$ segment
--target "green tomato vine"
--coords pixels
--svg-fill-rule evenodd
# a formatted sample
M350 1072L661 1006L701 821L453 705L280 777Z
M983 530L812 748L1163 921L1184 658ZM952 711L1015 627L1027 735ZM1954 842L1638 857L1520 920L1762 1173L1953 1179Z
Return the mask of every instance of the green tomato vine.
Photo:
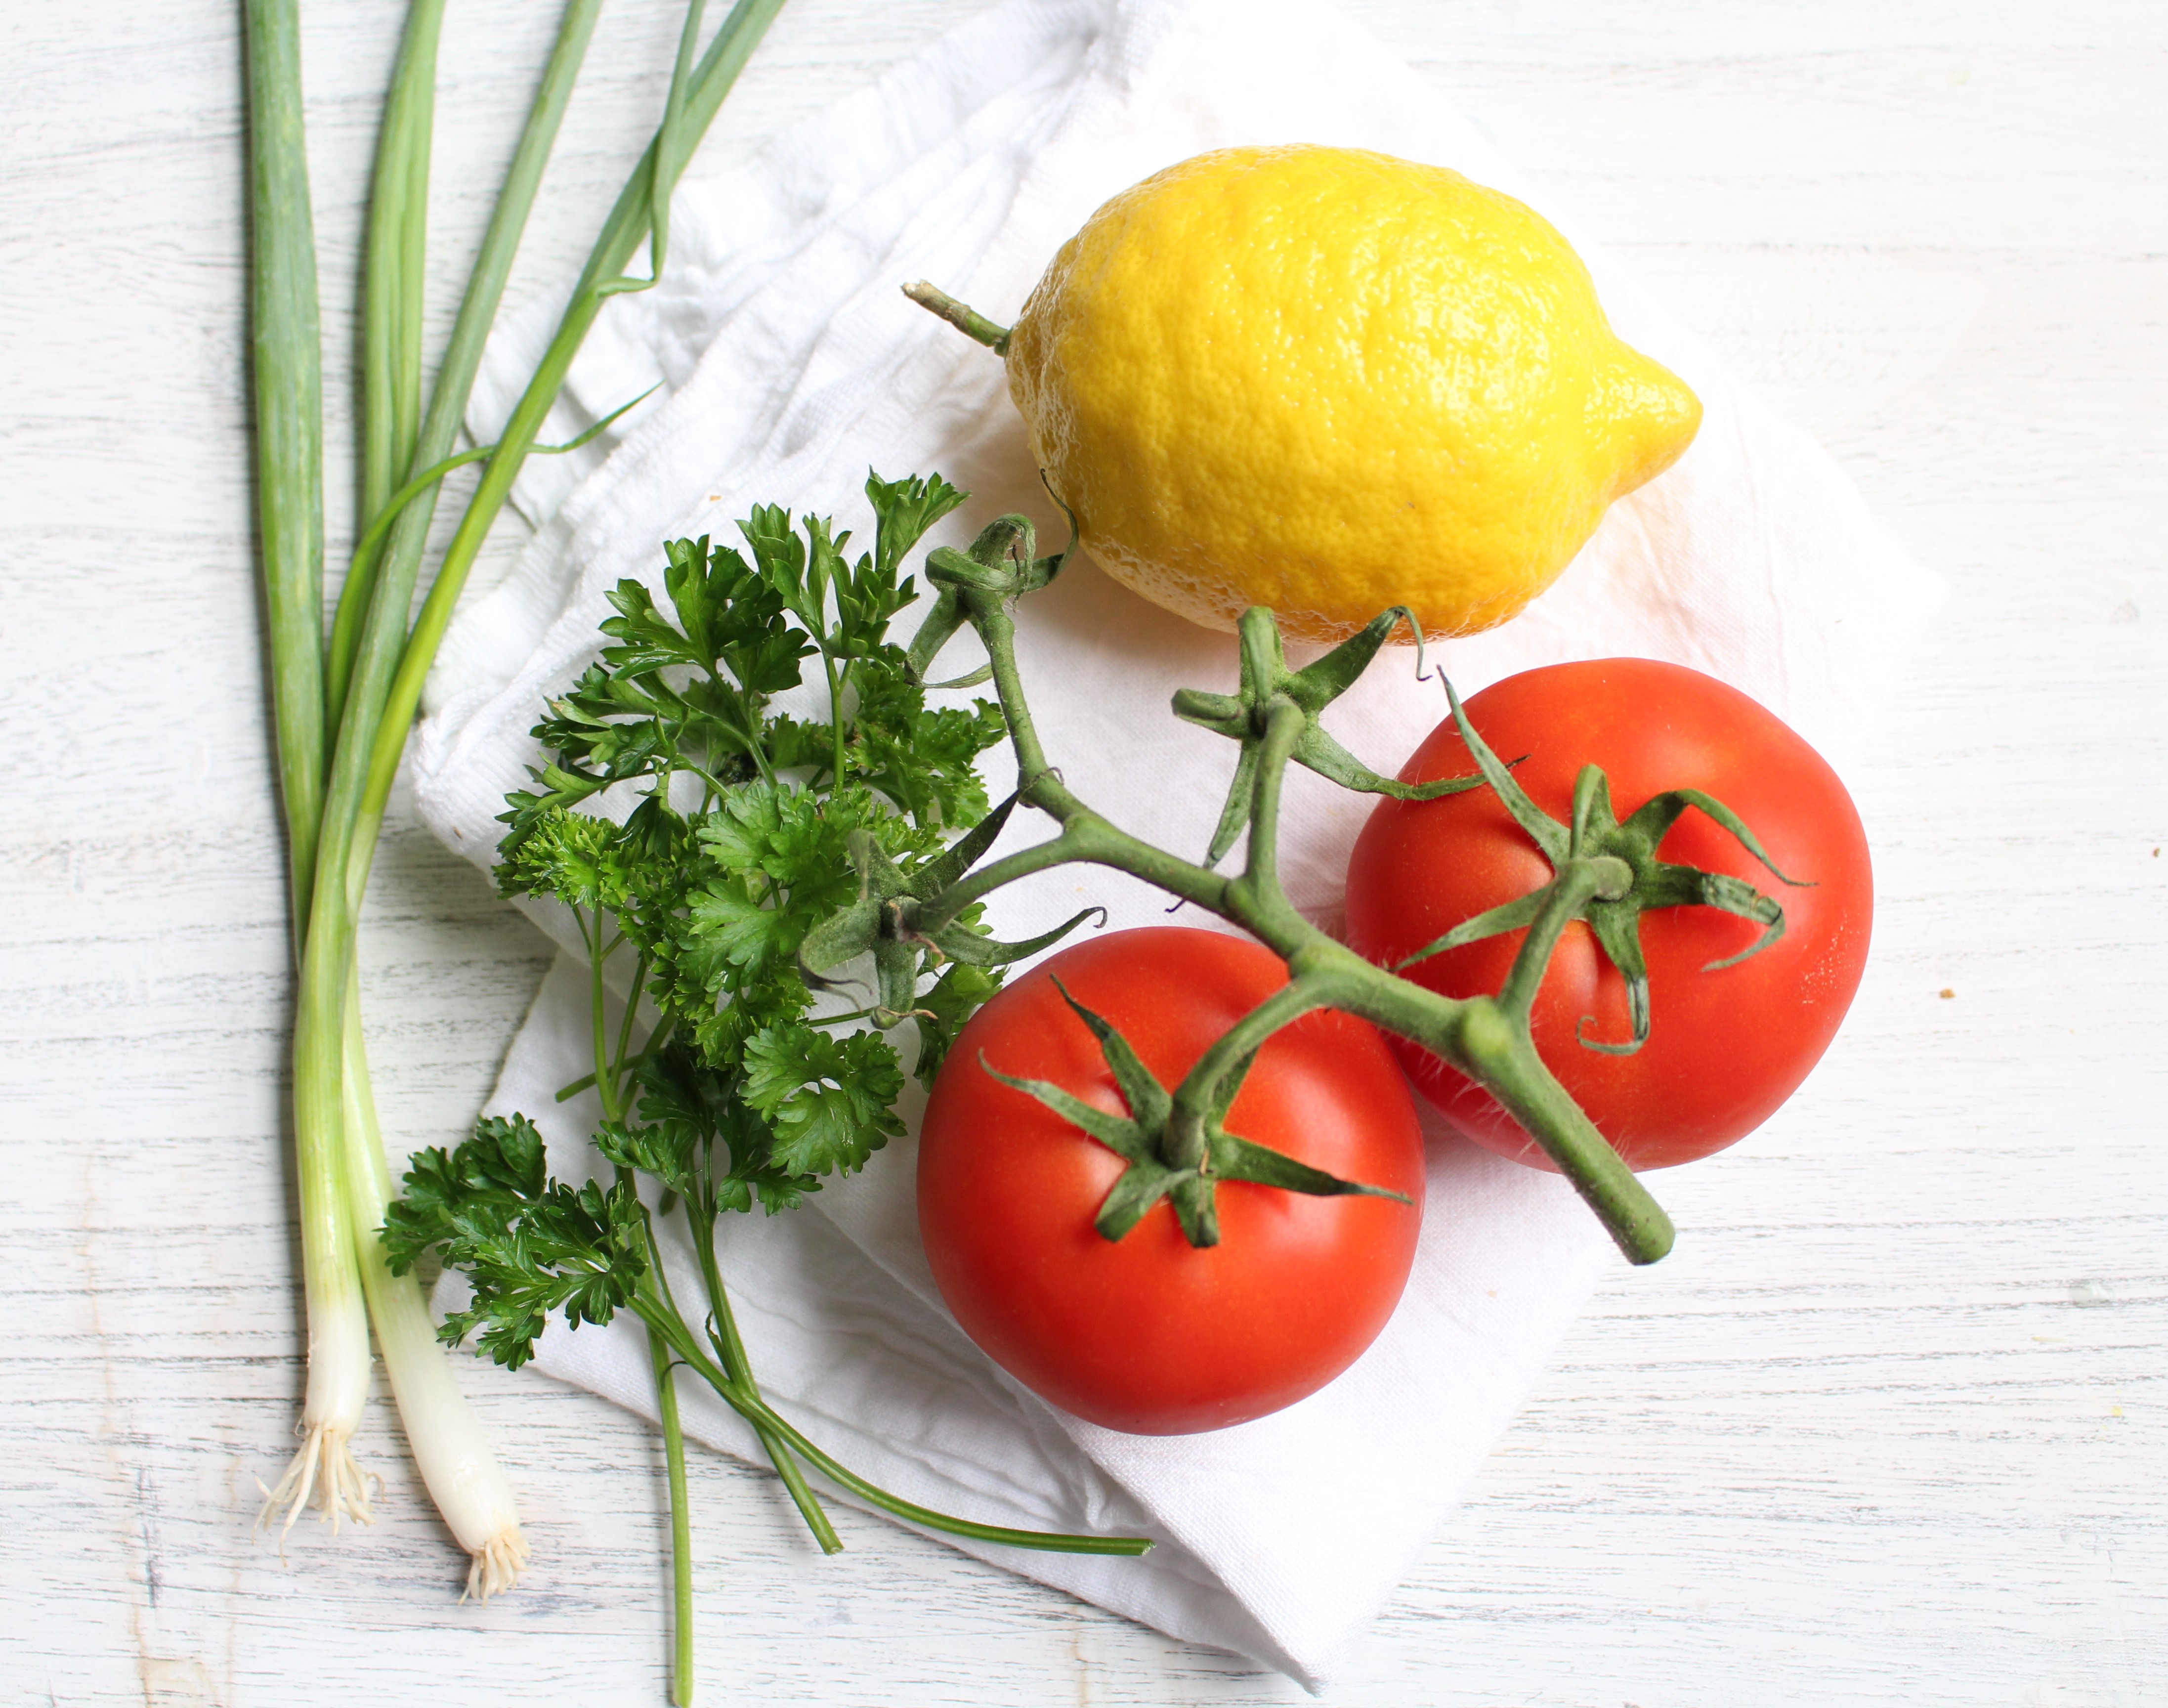
M809 934L800 952L802 971L816 982L858 955L933 956L939 933L1003 884L1067 863L1096 864L1122 870L1243 928L1287 961L1290 982L1241 1021L1160 1101L1139 1091L1129 1099L1149 1152L1098 1134L1134 1164L1102 1213L1103 1232L1134 1224L1134 1168L1147 1160L1194 1244L1217 1238L1209 1206L1217 1122L1254 1053L1273 1032L1308 1011L1331 1007L1357 1015L1429 1049L1492 1092L1565 1175L1634 1263L1655 1262L1670 1251L1675 1235L1670 1219L1541 1062L1530 1035L1531 1006L1552 952L1570 920L1587 919L1633 990L1636 1043L1647 1034L1647 999L1634 930L1641 908L1698 903L1747 914L1765 924L1764 944L1782 930L1782 910L1746 885L1654 859L1663 830L1690 806L1708 812L1767 863L1750 831L1719 803L1692 790L1673 791L1616 825L1599 769L1584 772L1572 826L1560 826L1533 806L1447 694L1480 774L1411 790L1363 766L1320 726L1319 716L1363 673L1406 614L1391 610L1306 668L1290 669L1272 612L1253 607L1239 620L1241 686L1233 696L1185 689L1174 696L1175 714L1236 741L1240 753L1206 859L1195 863L1129 835L1071 789L1039 742L1017 662L1013 605L1057 576L1069 551L1038 558L1031 523L1013 514L989 524L968 551L936 548L925 567L938 596L910 651L922 678L948 641L968 625L982 644L1021 779L1014 802L1044 812L1060 827L1053 838L941 881L900 887L876 909L834 919ZM1470 922L1421 953L1523 926L1527 932L1504 987L1495 995L1450 999L1368 963L1303 916L1283 891L1277 861L1281 790L1289 765L1300 763L1352 790L1404 795L1484 785L1497 790L1554 865L1551 883L1512 908ZM1216 865L1247 830L1241 870L1224 875ZM1119 1083L1127 1046L1115 1037L1102 1040ZM1288 1189L1341 1192L1352 1184L1326 1178Z

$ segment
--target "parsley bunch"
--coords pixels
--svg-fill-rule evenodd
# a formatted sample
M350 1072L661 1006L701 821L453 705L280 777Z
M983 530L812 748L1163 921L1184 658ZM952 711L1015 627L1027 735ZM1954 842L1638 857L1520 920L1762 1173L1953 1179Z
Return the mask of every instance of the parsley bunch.
M704 538L667 545L662 606L640 581L619 583L601 655L533 731L548 757L508 802L497 877L504 894L550 898L571 910L590 960L595 1071L560 1095L594 1088L603 1112L593 1143L614 1170L610 1183L550 1179L541 1136L525 1115L483 1120L458 1148L417 1153L383 1236L400 1273L432 1248L471 1283L471 1301L442 1328L511 1368L526 1362L550 1316L600 1324L630 1309L649 1328L670 1462L681 1635L689 1626L683 1469L673 1370L690 1367L752 1424L816 1537L830 1551L841 1545L802 1472L806 1465L885 1510L950 1533L1063 1551L1142 1552L1142 1540L1046 1535L980 1525L905 1503L848 1472L768 1406L754 1381L715 1255L725 1212L790 1209L830 1176L854 1172L903 1126L893 1109L906 1069L890 1035L914 1022L917 1074L928 1084L957 1029L1000 985L1000 966L1044 944L995 944L970 906L880 963L870 1006L841 1008L835 984L801 971L826 958L801 954L816 928L908 891L942 889L990 843L1007 809L991 811L975 761L1007 732L996 705L930 705L918 667L887 628L918 591L901 566L927 529L967 497L937 476L890 482L874 476L864 488L875 515L874 548L852 559L828 519L759 506L740 524L745 551ZM656 1218L683 1210L706 1294L703 1310L681 1309L661 1261ZM604 969L631 958L630 991L613 1029ZM816 673L825 714L806 718L778 704Z
M510 801L498 876L505 894L551 897L571 908L597 967L623 950L637 957L635 980L660 1023L646 1049L625 1064L665 1123L720 1145L715 1187L721 1209L788 1208L828 1174L857 1170L900 1126L890 1107L901 1087L902 1064L887 1035L834 1030L863 1013L808 1017L818 993L799 975L797 951L810 928L855 899L862 882L853 850L867 842L887 863L911 870L938 855L949 827L970 826L988 810L974 761L1006 732L995 705L932 707L904 650L887 639L888 621L916 595L901 561L926 530L965 497L938 476L867 483L876 519L874 550L851 560L827 520L758 506L741 526L747 551L683 539L667 546L667 614L640 582L621 582L602 631L613 641L534 732L551 758ZM917 1072L929 1082L954 1029L998 983L960 959L942 971L918 1010ZM776 698L800 687L810 664L823 678L828 716L814 722L776 709ZM591 810L612 790L639 795L622 820Z

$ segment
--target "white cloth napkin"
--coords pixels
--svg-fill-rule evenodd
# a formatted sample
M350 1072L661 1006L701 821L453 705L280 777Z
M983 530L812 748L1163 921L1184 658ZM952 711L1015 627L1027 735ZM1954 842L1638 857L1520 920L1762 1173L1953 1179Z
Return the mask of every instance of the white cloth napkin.
M531 462L518 496L539 531L513 573L454 625L438 663L415 769L423 814L448 843L488 865L503 796L537 756L527 730L592 652L605 589L626 575L657 581L663 539L733 530L752 503L775 502L861 528L863 476L939 471L976 496L935 538L960 543L993 514L1021 508L1060 541L995 359L905 301L897 287L926 276L998 319L1012 317L1053 249L1105 197L1160 167L1218 145L1303 141L1360 146L1449 165L1543 205L1475 134L1361 31L1293 0L1007 0L871 88L784 133L749 166L681 189L666 279L605 312L551 428L567 436L653 384L659 396L579 456ZM972 1551L1182 1637L1241 1652L1316 1688L1338 1649L1374 1615L1474 1474L1611 1256L1607 1237L1561 1182L1480 1152L1434 1132L1427 1224L1408 1295L1380 1341L1338 1382L1285 1413L1206 1438L1127 1438L1060 1416L1014 1386L964 1339L940 1305L916 1237L911 1137L794 1214L732 1221L720 1253L757 1370L780 1407L853 1467L911 1499L996 1523L1147 1532L1161 1545L1141 1561ZM1581 246L1618 331L1688 379L1707 407L1699 440L1674 470L1618 506L1555 588L1508 626L1441 649L1464 692L1520 668L1570 657L1637 653L1696 665L1746 689L1844 763L1940 593L1872 524L1851 487L1810 441L1775 421L1586 244ZM1022 660L1043 737L1074 788L1153 841L1197 851L1209 840L1233 749L1167 714L1172 689L1233 684L1231 639L1188 627L1080 564L1020 608ZM524 1110L545 1129L561 1173L588 1169L592 1100L553 1101L589 1065L583 971L568 958L547 979L488 1108ZM1282 837L1290 893L1323 922L1336 917L1345 855L1368 805L1298 772ZM1445 710L1405 652L1389 654L1331 717L1351 748L1389 772ZM1002 936L1026 935L1088 901L1107 904L1115 927L1163 922L1161 897L1108 874L1064 870L1001 893L991 921ZM649 1366L637 1328L549 1333L535 1366L652 1415ZM473 425L492 434L548 332L550 304L505 327L487 364ZM756 1457L749 1432L688 1386L687 1429L725 1451ZM1006 847L1047 833L1044 822L1011 825Z

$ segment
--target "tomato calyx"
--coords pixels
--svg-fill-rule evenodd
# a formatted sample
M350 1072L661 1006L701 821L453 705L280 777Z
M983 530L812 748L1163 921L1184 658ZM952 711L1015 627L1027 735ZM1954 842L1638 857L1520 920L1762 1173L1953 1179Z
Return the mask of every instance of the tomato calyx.
M1129 1164L1102 1202L1093 1225L1104 1239L1119 1242L1161 1199L1169 1200L1184 1237L1193 1248L1214 1246L1220 1240L1215 1188L1220 1181L1244 1181L1314 1196L1366 1195L1411 1202L1405 1194L1340 1178L1228 1131L1224 1120L1267 1036L1318 1003L1295 984L1288 985L1247 1015L1199 1060L1173 1093L1161 1084L1115 1026L1080 1003L1056 977L1055 988L1095 1037L1129 1113L1126 1118L1108 1114L1050 1081L1009 1076L980 1056L982 1069L1001 1083L1032 1097L1123 1158Z
M911 672L922 682L933 656L971 620L975 599L1003 604L1052 584L1077 541L1076 519L1057 495L1053 495L1070 522L1070 539L1062 551L1035 557L1035 531L1028 519L1016 513L996 518L984 528L966 551L944 546L928 551L925 565L928 582L938 590L935 601L908 650ZM959 689L980 684L993 677L991 662L966 674L927 686L939 689Z
M1675 823L1690 809L1698 809L1730 833L1781 882L1793 888L1811 886L1779 870L1745 821L1714 797L1692 787L1661 790L1620 822L1612 804L1607 774L1594 764L1584 765L1576 777L1570 825L1561 823L1535 805L1465 716L1461 701L1448 681L1446 690L1460 737L1509 814L1537 845L1554 870L1552 881L1517 899L1477 914L1392 966L1396 973L1439 953L1526 927L1529 934L1500 995L1501 1003L1525 1011L1551 947L1570 919L1586 922L1598 948L1624 981L1631 1030L1626 1040L1607 1041L1589 1037L1587 1015L1576 1023L1576 1038L1584 1048L1607 1054L1632 1055L1647 1041L1652 1025L1648 973L1639 938L1639 918L1647 909L1694 905L1710 907L1762 925L1762 935L1739 954L1708 962L1706 972L1736 965L1778 941L1785 929L1780 903L1735 876L1658 859L1656 850ZM1523 963L1530 964L1533 976L1523 981Z
M884 1030L928 1013L917 1004L917 985L922 967L954 962L977 968L1001 967L1050 947L1095 914L1104 921L1104 908L1087 907L1048 932L1020 942L1002 942L988 935L968 918L949 919L932 930L921 930L918 914L924 902L952 886L993 843L1017 802L1012 794L941 854L907 872L895 864L869 830L853 830L846 839L847 851L859 877L859 898L808 931L797 952L800 974L813 989L835 989L842 982L829 976L837 969L870 952L874 959L877 995L869 1017Z
M1242 749L1204 865L1216 866L1250 822L1262 742L1275 702L1284 700L1301 710L1305 721L1288 758L1352 791L1382 795L1403 801L1426 801L1481 786L1481 774L1412 785L1381 774L1364 765L1320 726L1319 714L1357 681L1402 620L1415 631L1420 672L1421 631L1411 612L1403 606L1385 610L1353 636L1299 671L1287 669L1279 629L1267 609L1253 606L1239 619L1241 684L1234 695L1184 688L1172 695L1172 710L1181 719L1237 741Z

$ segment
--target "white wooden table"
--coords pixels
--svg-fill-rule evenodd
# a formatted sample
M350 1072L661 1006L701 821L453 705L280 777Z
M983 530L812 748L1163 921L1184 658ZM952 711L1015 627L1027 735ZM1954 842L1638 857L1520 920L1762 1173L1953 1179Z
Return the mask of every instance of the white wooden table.
M1956 590L1860 784L1882 891L1874 964L1843 1036L1805 1092L1735 1152L1662 1183L1684 1237L1663 1266L1613 1276L1496 1458L1327 1700L1344 1705L2133 1708L2168 1701L2168 25L2155 0L1798 4L1361 0L1350 11L1408 56L1836 453L1905 543ZM280 1066L290 996L249 538L237 8L213 0L8 1L0 30L0 716L13 756L0 823L0 1700L13 1704L658 1703L666 1653L661 1496L650 1432L595 1398L476 1365L463 1372L513 1464L539 1562L518 1592L482 1608L457 1603L458 1562L379 1404L368 1425L384 1517L360 1536L298 1531L285 1562L247 1529L295 1413L300 1340ZM845 1556L815 1556L761 1477L704 1455L693 1469L704 1700L820 1705L1289 1703L1298 1689L848 1512ZM396 812L374 891L366 959L385 1125L409 1144L447 1141L471 1118L548 953L473 871ZM513 298L568 276L658 103L676 7L624 0L605 20ZM343 387L359 205L399 9L389 0L310 5L311 125L334 391ZM718 125L709 167L921 47L979 0L793 0ZM442 300L492 189L555 8L511 0L453 6L439 143Z

